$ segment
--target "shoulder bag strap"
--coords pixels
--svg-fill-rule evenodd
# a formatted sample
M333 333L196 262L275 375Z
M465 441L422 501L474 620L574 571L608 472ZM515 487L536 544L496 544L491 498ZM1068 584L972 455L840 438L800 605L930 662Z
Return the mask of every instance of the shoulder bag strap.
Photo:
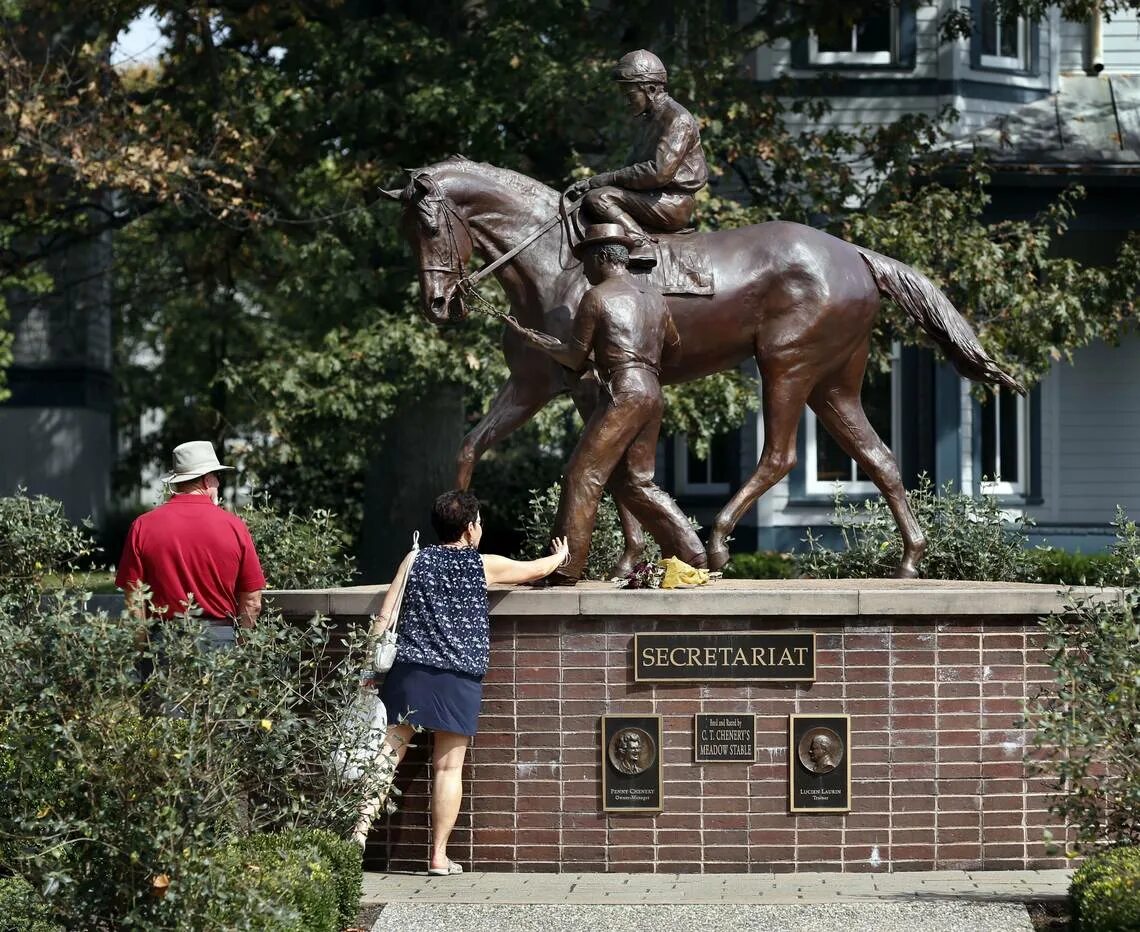
M398 625L402 603L408 580L419 551L419 534L418 530L413 533L413 544L410 552L413 556L404 573L399 575L398 579L393 581L393 585L399 586L391 613L391 621L390 630L395 632Z

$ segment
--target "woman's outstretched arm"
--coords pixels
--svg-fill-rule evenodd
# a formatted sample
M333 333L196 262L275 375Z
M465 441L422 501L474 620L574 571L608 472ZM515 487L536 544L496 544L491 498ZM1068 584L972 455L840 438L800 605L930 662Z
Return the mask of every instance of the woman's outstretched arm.
M564 563L569 554L568 548L565 538L555 538L551 544L552 555L530 561L518 561L494 554L483 554L482 559L488 585L526 583L546 577Z

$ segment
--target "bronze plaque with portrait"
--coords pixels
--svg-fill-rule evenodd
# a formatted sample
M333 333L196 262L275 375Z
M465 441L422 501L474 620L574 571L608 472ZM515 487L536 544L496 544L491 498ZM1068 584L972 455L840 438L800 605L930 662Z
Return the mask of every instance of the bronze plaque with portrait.
M601 724L602 805L603 811L646 812L660 812L663 805L662 716L647 714L643 715L602 715Z
M789 811L801 813L830 813L851 811L851 769L850 719L848 715L794 714L789 717Z

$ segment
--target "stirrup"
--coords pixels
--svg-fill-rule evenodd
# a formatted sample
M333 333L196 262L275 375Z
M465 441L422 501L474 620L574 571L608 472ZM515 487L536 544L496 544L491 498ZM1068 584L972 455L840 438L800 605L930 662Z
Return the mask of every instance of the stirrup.
M635 246L629 250L629 265L633 268L647 269L652 268L657 265L657 257L656 252L648 238L645 242Z

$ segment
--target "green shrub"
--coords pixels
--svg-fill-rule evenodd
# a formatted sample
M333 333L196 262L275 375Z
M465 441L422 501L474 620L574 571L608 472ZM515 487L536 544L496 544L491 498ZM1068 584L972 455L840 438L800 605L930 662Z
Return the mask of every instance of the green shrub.
M87 529L89 525L77 527L66 518L61 502L42 496L29 497L23 489L18 489L14 496L0 498L0 611L24 611L38 601L46 577L54 575L67 578L77 570L80 562L95 552L95 546Z
M751 579L788 579L796 577L796 563L793 555L775 551L757 551L759 552L733 554L730 562L724 569L724 578Z
M1041 582L1073 586L1078 585L1132 587L1140 586L1140 531L1121 508L1117 507L1112 523L1115 533L1115 539L1107 554L1085 555L1042 546L1031 553Z
M298 515L291 511L283 515L271 506L267 496L240 509L239 514L250 528L269 587L276 589L328 588L350 584L356 572L355 560L347 551L348 537L338 523L334 514L322 509L315 509L307 516Z
M1140 586L1140 534L1135 521L1130 520L1122 509L1118 505L1112 524L1115 530L1115 541L1110 551L1108 562L1100 581L1104 585L1127 587Z
M1070 893L1078 929L1082 932L1137 932L1140 928L1140 847L1117 847L1090 856L1074 875L1070 888Z
M175 621L160 624L161 656L153 645L143 655L158 663L150 679L139 683L134 628L123 619L85 612L62 596L23 616L0 617L0 729L4 753L0 758L0 848L15 870L46 894L54 915L69 928L231 928L197 917L193 910L212 897L187 897L178 916L169 911L180 895L176 883L164 899L153 895L155 876L179 877L184 891L208 883L213 850L249 833L319 827L347 837L366 798L387 790L370 779L346 783L333 764L336 748L361 736L345 734L348 711L357 695L363 642L355 633L337 644L321 619L296 627L270 614L232 651L202 651L195 622ZM220 910L231 896L223 891L214 897ZM334 653L344 650L348 661L336 665ZM266 915L288 916L269 903ZM244 894L234 887L231 899L241 901Z
M1036 581L1034 563L1028 554L1026 529L1033 524L1025 515L1008 516L994 497L975 498L952 490L949 484L939 492L924 475L918 488L907 493L908 501L926 537L928 548L919 570L923 577L933 579ZM833 522L841 529L845 549L836 551L826 547L808 531L808 550L797 557L798 574L809 578L871 578L892 576L901 561L902 543L892 514L881 496L872 497L859 505L846 504L842 493L836 493Z
M63 932L63 927L52 921L50 910L47 905L26 880L17 876L0 877L0 932Z
M331 872L336 894L338 912L341 928L352 924L358 914L363 885L362 850L355 842L346 840L326 830L312 829L295 829L284 833L290 843L297 846L308 845L316 848Z
M1039 582L1065 586L1099 585L1111 575L1112 557L1105 555L1087 555L1080 553L1073 553L1050 547L1041 547L1030 552L1030 559L1034 563L1036 575Z
M1034 730L1032 751L1026 756L1030 770L1047 775L1054 792L1049 809L1075 830L1075 848L1100 844L1127 845L1140 843L1140 651L1136 650L1140 642L1140 590L1126 590L1123 599L1092 596L1079 600L1064 614L1053 614L1042 620L1053 678L1027 705L1026 724Z
M608 491L601 500L591 541L589 557L583 575L585 579L600 580L609 579L611 572L624 551L624 540L617 507ZM549 553L549 544L557 513L561 487L559 482L542 491L532 490L529 508L523 522L525 542L521 555L521 559L533 559ZM656 561L660 556L660 548L648 535L645 560Z
M306 932L339 932L338 891L331 865L317 845L303 842L293 836L285 834L261 834L244 838L230 845L221 859L237 885L256 892L259 897L284 907L296 915L295 923L283 927ZM232 928L235 920L243 918L240 914L221 924L218 928Z

